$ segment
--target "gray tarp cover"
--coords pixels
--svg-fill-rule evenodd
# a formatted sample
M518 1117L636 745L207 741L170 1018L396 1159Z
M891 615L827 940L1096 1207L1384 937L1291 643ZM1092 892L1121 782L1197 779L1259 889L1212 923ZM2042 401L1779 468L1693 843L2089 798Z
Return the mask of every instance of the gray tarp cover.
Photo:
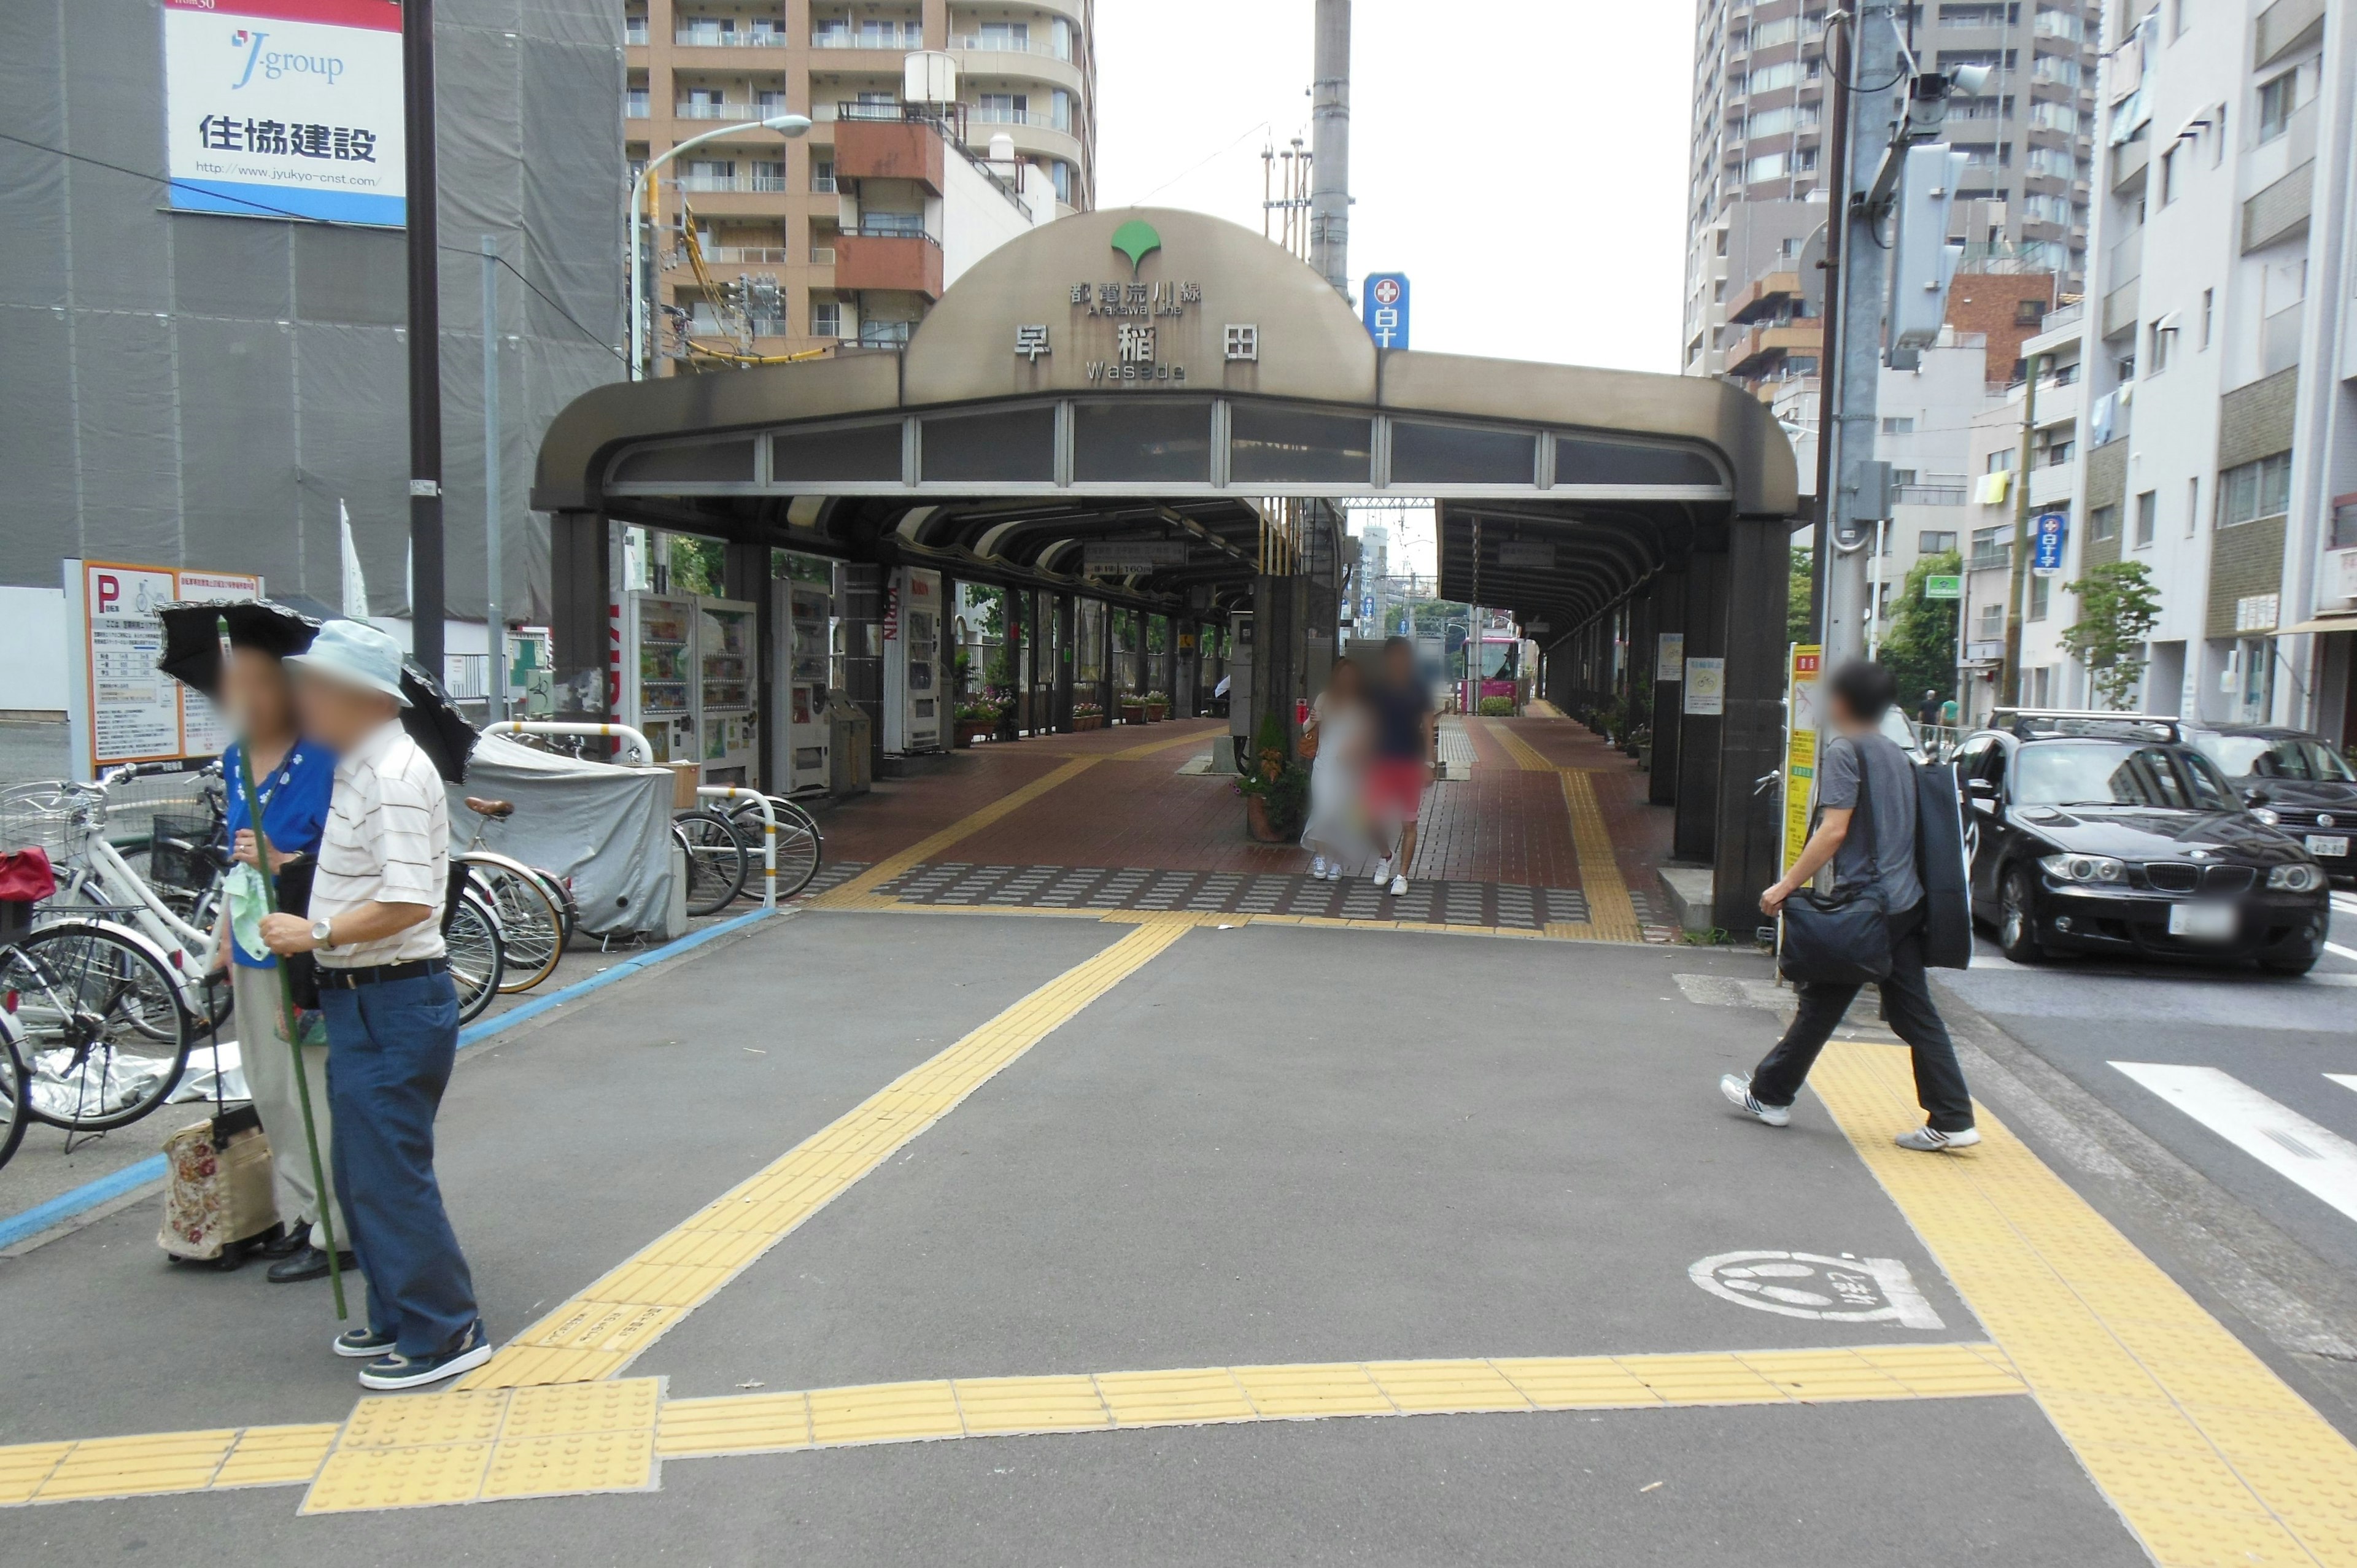
M666 769L609 765L552 755L496 734L481 736L468 765L466 784L448 789L454 848L462 847L480 820L463 806L466 795L510 800L517 808L513 817L488 828L483 847L571 880L582 930L597 936L659 929L669 903L672 875L669 832L673 775Z

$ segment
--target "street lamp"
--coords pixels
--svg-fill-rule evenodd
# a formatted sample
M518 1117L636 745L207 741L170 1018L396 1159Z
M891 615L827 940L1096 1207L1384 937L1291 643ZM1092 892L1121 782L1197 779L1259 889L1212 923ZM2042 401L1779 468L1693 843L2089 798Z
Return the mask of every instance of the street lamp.
M740 134L749 127L741 123L727 124L693 136L651 157L634 180L630 196L629 219L630 251L630 380L645 380L649 321L645 307L643 265L640 243L640 219L651 177L662 165L690 150L721 137ZM759 128L773 131L788 138L801 137L812 128L813 122L806 115L788 113L768 117L757 123Z

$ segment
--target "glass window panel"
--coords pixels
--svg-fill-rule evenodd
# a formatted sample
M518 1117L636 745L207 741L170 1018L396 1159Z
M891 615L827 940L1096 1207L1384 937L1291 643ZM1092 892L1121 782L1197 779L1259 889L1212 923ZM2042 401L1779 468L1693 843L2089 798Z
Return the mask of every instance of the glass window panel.
M640 484L670 482L749 483L754 476L754 441L748 438L742 440L651 448L626 455L614 468L613 483Z
M1534 482L1537 437L1529 433L1394 421L1392 429L1392 483L1480 484L1531 486Z
M1162 481L1203 484L1210 481L1211 405L1207 401L1169 402L1126 399L1110 403L1082 403L1075 404L1074 478L1076 482Z
M830 430L782 433L772 437L772 478L779 482L809 481L881 480L896 482L901 478L901 424L897 421Z
M1566 436L1557 438L1555 483L1560 485L1697 486L1724 487L1725 481L1716 466L1699 453L1670 447L1659 447Z
M1372 421L1366 417L1238 403L1232 408L1231 482L1369 484L1372 478Z
M926 482L1053 482L1055 412L1050 406L980 413L932 416L923 420L921 429L921 473Z

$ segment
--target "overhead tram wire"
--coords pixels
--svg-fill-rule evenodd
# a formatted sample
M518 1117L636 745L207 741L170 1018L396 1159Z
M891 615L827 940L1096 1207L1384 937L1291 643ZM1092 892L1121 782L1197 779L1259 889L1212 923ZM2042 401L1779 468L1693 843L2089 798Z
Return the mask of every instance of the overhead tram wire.
M339 227L309 216L251 199L200 188L190 182L124 166L0 131L0 140L165 187L199 191L210 199L230 200L260 212L297 222L326 227ZM580 320L503 256L493 258L521 284L587 338L627 365L627 356ZM443 243L437 249L481 259L481 252Z

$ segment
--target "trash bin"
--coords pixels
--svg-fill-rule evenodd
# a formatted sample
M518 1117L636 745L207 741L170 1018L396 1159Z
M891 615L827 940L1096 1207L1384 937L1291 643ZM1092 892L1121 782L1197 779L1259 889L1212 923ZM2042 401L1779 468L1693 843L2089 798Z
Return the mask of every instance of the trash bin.
M830 740L830 790L839 800L869 791L872 782L871 744L872 720L866 711L837 693L829 703Z

